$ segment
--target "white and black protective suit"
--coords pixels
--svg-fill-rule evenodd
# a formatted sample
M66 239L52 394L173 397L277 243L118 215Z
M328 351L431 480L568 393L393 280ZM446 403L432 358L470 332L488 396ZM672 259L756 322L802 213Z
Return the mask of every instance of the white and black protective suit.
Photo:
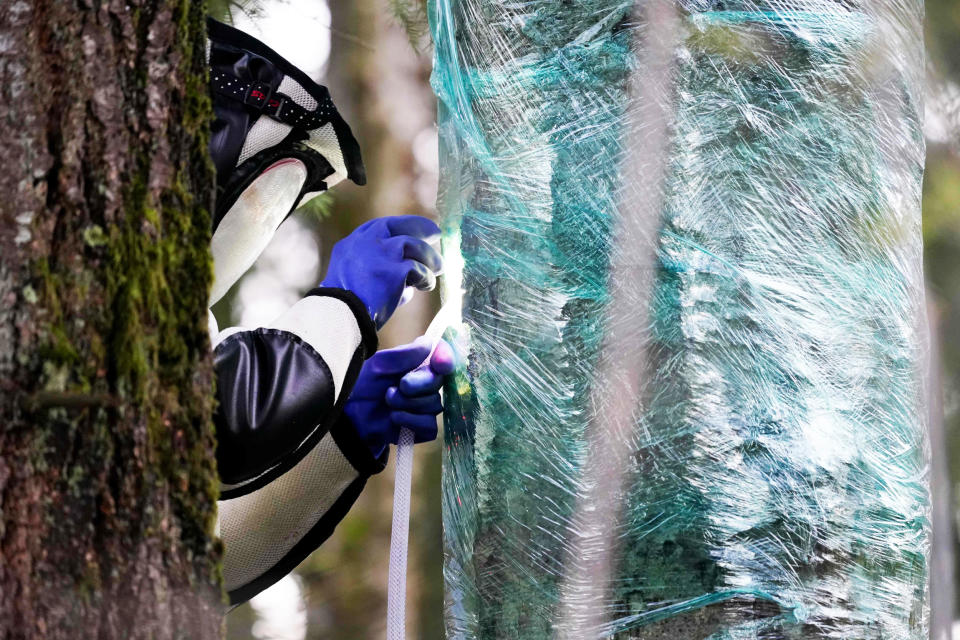
M215 417L218 445L217 457L222 486L218 525L225 549L222 571L232 604L241 603L284 576L330 535L362 490L367 478L385 467L386 453L376 460L348 422L341 418L342 408L365 359L377 351L377 331L366 308L350 291L316 288L267 327L218 329L210 314L217 380L218 407ZM212 244L215 274L210 304L215 303L257 259L283 220L303 202L346 178L363 185L365 178L358 144L325 89L259 41L227 25L210 20L210 77L215 116L210 146L218 177Z

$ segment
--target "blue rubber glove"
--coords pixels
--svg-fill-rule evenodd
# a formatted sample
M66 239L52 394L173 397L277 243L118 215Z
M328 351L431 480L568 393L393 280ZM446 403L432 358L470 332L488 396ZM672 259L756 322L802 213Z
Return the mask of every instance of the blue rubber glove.
M397 308L410 297L403 295L408 287L428 291L436 285L436 276L442 271L442 257L427 241L437 238L440 231L438 226L427 218L410 215L375 219L362 225L334 246L328 270L321 286L345 289L355 294L365 305L378 329L382 327Z
M445 376L454 371L454 356L451 348L444 340L439 343L428 364L423 362L430 354L432 343L423 337L411 344L378 352L365 362L344 408L344 413L350 420L361 437L367 444L374 457L379 457L387 445L398 443L400 427L409 428L414 434L415 442L431 441L437 437L437 416L442 410L440 391Z

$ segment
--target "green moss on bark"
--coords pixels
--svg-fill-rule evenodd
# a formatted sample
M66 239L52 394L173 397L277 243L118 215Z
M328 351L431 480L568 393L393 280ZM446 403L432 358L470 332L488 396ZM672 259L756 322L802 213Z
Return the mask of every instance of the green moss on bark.
M205 28L203 6L183 0L168 0L118 8L20 3L16 11L0 12L0 40L6 38L25 70L15 113L0 105L0 129L14 141L9 174L0 184L11 197L0 205L0 247L0 293L7 305L0 315L0 386L13 401L0 407L0 596L0 638L218 638L222 598L218 548L213 532L218 485L214 455L212 371L206 325L206 305L212 274L209 245L214 173L206 152L210 112L204 56ZM0 87L4 105L13 104L8 87ZM0 77L11 72L5 58L0 58Z

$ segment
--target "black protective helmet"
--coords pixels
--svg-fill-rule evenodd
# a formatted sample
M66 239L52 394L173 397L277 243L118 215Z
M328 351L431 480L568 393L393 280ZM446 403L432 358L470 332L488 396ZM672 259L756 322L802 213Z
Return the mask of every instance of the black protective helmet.
M257 39L241 31L212 19L208 19L210 81L215 120L210 141L210 152L217 170L217 197L213 223L214 230L247 187L268 168L283 159L298 159L306 166L307 177L299 196L287 216L307 197L325 190L346 177L361 186L366 181L359 146L350 129L333 104L327 88L317 84L299 69Z

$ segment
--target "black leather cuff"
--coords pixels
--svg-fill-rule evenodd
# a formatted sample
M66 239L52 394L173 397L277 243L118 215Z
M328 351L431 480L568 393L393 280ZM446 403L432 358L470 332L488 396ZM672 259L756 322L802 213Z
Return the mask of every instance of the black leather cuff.
M378 350L378 343L377 328L363 302L351 291L339 288L319 286L307 292L306 296L325 296L338 299L346 303L355 316L357 320L361 335L361 344L363 348L363 355L364 359L371 357Z
M382 454L375 458L367 445L361 438L352 422L345 414L341 415L331 430L331 435L342 453L356 470L363 476L375 475L384 469L389 458L389 446L387 446Z

